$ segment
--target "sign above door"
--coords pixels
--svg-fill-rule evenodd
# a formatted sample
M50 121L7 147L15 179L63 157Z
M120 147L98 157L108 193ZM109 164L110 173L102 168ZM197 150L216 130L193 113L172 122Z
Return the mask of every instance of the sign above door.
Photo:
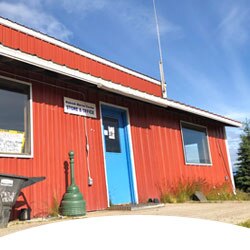
M97 117L96 112L96 105L92 103L85 102L73 99L66 97L64 97L64 112L67 113L82 116L90 117L95 118Z

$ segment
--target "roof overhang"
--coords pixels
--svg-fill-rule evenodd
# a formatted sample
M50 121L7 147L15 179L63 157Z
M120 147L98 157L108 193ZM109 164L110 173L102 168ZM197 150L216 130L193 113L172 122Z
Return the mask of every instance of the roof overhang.
M220 122L227 126L241 127L243 125L241 123L219 115L211 113L210 112L193 107L177 102L168 99L164 99L144 92L120 85L110 81L105 80L101 78L96 77L65 66L54 63L55 62L45 60L36 56L25 53L19 50L12 49L1 44L0 47L0 55L38 67L64 75L95 85L99 88L138 100L155 105L165 108L170 107L182 111L197 115L206 118Z

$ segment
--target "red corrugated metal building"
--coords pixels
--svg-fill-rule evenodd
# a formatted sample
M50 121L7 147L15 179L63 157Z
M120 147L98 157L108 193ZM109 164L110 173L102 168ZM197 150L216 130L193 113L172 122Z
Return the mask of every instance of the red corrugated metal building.
M23 196L19 198L31 207L33 217L49 214L53 206L53 199L60 201L69 183L68 162L68 152L72 149L75 153L75 172L76 182L84 196L88 211L104 209L113 204L146 202L151 197L160 198L160 189L166 185L173 186L181 182L203 180L212 185L227 183L234 187L225 131L225 126L241 126L239 122L171 100L162 98L160 81L154 79L74 47L50 37L0 17L0 172L25 176L46 176L45 180L23 190Z

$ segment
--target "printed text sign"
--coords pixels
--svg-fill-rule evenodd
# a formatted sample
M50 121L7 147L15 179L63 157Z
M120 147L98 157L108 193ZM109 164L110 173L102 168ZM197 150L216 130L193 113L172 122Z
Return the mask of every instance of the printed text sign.
M81 101L65 97L64 98L64 112L67 113L72 114L89 117L96 118L96 106L95 104Z

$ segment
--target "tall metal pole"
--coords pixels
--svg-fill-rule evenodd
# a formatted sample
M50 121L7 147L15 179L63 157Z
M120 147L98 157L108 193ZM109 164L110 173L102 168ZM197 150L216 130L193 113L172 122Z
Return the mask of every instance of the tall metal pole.
M167 98L167 92L165 79L164 72L163 64L162 53L160 37L160 33L158 21L156 9L155 2L155 0L153 0L154 12L156 25L157 33L158 44L159 50L160 60L159 65L161 80L162 92L162 96L163 98Z

